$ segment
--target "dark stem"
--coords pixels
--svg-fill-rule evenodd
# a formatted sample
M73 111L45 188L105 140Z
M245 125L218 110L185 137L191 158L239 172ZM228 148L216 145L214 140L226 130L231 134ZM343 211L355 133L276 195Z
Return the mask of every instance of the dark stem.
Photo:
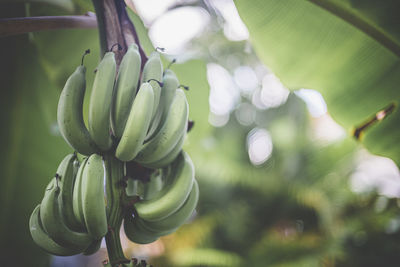
M124 1L116 1L117 8L119 16L120 26L121 24L123 34L126 41L127 47L132 43L136 43L138 45L140 56L141 54L141 58L142 70L147 59L147 57L141 45L140 46L140 41L137 33L136 30L127 13L125 7L126 6Z
M391 104L382 110L381 110L374 115L369 119L361 125L356 128L353 132L353 136L358 140L359 140L364 132L373 125L382 120L387 116L394 112L396 105L395 103L391 103Z
M157 47L156 46L155 51L164 52L165 52L166 49L162 47Z
M81 65L83 65L84 59L86 55L90 53L90 49L87 49L84 53L81 60ZM76 151L74 151L74 155L76 156Z
M110 53L116 45L119 52L120 49L121 50L122 50L122 46L118 43L113 44L110 48L109 51Z
M159 83L157 84L161 87L163 87L163 82L159 81L155 79L150 79L145 82L156 81L154 82Z
M85 15L81 16L47 16L29 17L7 18L0 19L0 37L15 35L46 30L53 30L73 28L97 28L97 22L96 18L94 14L89 12Z
M174 58L169 64L166 69L170 69L173 64L176 63L176 58Z
M99 26L99 33L102 56L107 52L108 48L117 43L123 47L120 51L116 51L116 58L117 66L119 66L123 56L127 51L128 46L133 43L137 43L142 59L142 67L147 59L139 42L139 40L134 26L130 20L126 11L126 6L124 0L92 0L96 13Z

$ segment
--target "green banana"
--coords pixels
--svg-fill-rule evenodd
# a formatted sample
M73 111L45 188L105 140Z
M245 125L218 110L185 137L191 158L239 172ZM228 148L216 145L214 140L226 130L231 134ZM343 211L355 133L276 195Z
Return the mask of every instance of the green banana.
M165 178L163 187L152 199L139 201L134 204L136 211L140 218L147 221L155 221L163 219L170 215L179 209L188 197L192 187L194 179L194 166L188 154L182 151L181 153L168 168L163 168L163 174Z
M178 156L181 151L185 140L186 134L186 128L185 131L181 138L180 138L178 142L175 146L166 156L159 160L151 163L145 164L141 164L145 167L150 168L162 168L168 165Z
M46 187L44 194L47 194L53 187L54 185L55 187L55 180L56 180L54 176L50 181Z
M134 219L131 215L127 215L124 219L124 228L125 234L129 240L135 243L142 244L146 244L151 243L155 241L160 237L142 227L138 224L138 220L134 220Z
M83 253L85 255L91 255L95 253L100 249L102 241L102 237L101 239L92 241L92 242L89 246Z
M68 227L76 231L80 231L85 230L83 226L77 219L74 214L73 209L73 190L75 179L76 159L76 155L72 154L68 154L62 161L56 173L60 176L59 182L60 190L60 194L59 201L60 207L59 207L62 212L65 223Z
M110 115L112 99L112 95L116 72L116 64L115 57L113 52L107 52L99 64L97 70L92 89L89 106L89 111L88 124L89 132L93 140L102 151L108 151L112 145L112 140L110 134L111 127L110 124Z
M40 205L40 218L44 229L47 234L58 244L64 247L75 248L81 251L85 250L89 245L92 240L92 238L86 233L77 232L70 229L65 225L59 205L60 188L56 184L44 197Z
M68 79L61 93L58 104L57 117L58 126L62 135L66 141L73 149L82 154L89 155L96 152L97 148L90 135L85 125L83 117L83 102L86 86L85 76L86 68L81 64Z
M83 160L78 170L75 181L74 185L73 194L73 211L74 215L79 223L81 225L85 226L85 230L86 229L83 212L82 199L81 189L82 187L82 179L83 171L85 167L88 160L88 157L84 159Z
M159 233L164 231L168 231L176 229L182 225L190 217L194 210L197 204L199 196L199 190L198 185L195 179L193 186L188 198L179 210L164 219L157 221L152 222L148 221L145 221L145 225L147 228Z
M179 82L174 72L170 69L166 69L163 76L163 84L159 104L154 122L147 135L145 142L151 139L156 135L163 125L170 108L173 98L174 98L176 89L179 87Z
M135 159L138 163L143 164L150 164L159 160L166 156L175 146L178 142L180 138L186 131L189 110L187 100L184 92L180 88L176 92L169 111L165 122L163 126L157 135L147 143L145 143L141 151L137 155Z
M131 161L137 154L142 147L150 123L151 117L151 112L153 108L154 100L154 95L152 87L149 83L143 83L140 88L131 108L129 115L123 134L119 143L117 147L115 155L119 160L124 161Z
M137 89L141 68L141 58L136 44L132 44L128 49L121 62L114 90L113 102L111 110L111 126L114 134L118 139L122 136L129 113L131 105L135 97Z
M150 83L153 89L154 93L154 103L152 113L152 123L153 123L159 104L161 92L161 88L159 83L157 82L161 82L162 78L163 68L159 53L155 51L150 54L150 55L148 59L143 68L142 76L141 79L141 83L148 82ZM151 81L148 81L152 79L155 79Z
M30 217L29 224L30 231L32 238L37 245L47 252L54 255L63 256L69 256L77 254L81 252L78 248L69 248L61 246L52 240L47 234L43 228L40 218L40 204L35 208Z
M89 158L83 171L82 178L82 185L81 190L83 211L85 223L88 233L95 239L101 239L108 231L105 199L104 192L104 184L105 174L102 157L97 154L92 154Z

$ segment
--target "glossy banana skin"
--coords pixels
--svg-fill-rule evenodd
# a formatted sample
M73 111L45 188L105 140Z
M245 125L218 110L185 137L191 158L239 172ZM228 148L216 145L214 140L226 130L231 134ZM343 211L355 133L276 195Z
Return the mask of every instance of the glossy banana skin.
M88 159L83 171L82 178L81 192L82 196L82 203L84 219L87 230L89 234L92 238L97 240L102 238L108 231L105 199L104 194L104 183L105 175L102 157L96 154L92 154Z
M81 64L68 79L61 93L58 104L57 117L58 126L62 135L66 141L73 149L82 154L89 155L96 152L97 148L90 135L85 125L82 112L83 112L83 103L86 86L85 78L86 68Z
M156 136L147 143L146 143L138 154L135 159L138 163L145 164L150 164L159 160L166 156L175 146L178 142L180 138L186 131L189 110L188 109L188 105L186 97L184 93L181 89L178 89L175 94L174 100L173 100L165 122L162 128Z
M89 106L89 111L88 124L89 132L93 140L102 151L107 151L111 148L112 142L110 134L111 129L110 120L110 115L112 100L112 95L116 72L116 64L115 57L113 52L107 52L99 64L97 70L92 89Z
M194 179L194 166L189 156L184 152L182 152L168 168L163 169L163 174L165 177L164 186L161 191L158 192L156 196L149 200L140 201L134 204L134 206L139 217L147 221L155 221L163 219L175 212L181 207L187 198L191 190Z
M151 118L151 113L153 109L154 99L154 95L152 87L149 83L143 83L134 101L131 109L129 115L124 131L117 147L115 155L119 160L124 161L130 161L134 159L139 152L143 145L144 140L146 136L147 130L150 124Z
M118 75L114 89L113 101L112 105L111 114L111 124L114 136L115 136L119 139L122 135L125 128L125 125L129 115L130 108L135 97L137 89L139 79L141 64L141 58L136 44L132 44L128 49L121 62L119 69Z

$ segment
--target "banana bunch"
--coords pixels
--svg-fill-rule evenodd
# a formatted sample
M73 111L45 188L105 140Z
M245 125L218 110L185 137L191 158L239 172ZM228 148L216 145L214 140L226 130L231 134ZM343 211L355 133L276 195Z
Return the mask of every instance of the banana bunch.
M199 190L197 182L194 177L194 167L192 162L187 153L181 152L171 164L161 170L150 178L150 181L144 184L142 199L134 204L133 216L129 211L124 218L124 228L126 236L133 242L141 244L145 244L153 242L160 237L176 231L192 214L197 204L199 194Z
M116 77L116 62L113 52L107 52L97 67L89 104L88 128L86 128L82 112L83 99L85 94L85 68L82 63L68 79L60 96L57 115L58 126L62 135L68 144L77 152L84 155L90 155L94 153L102 154L112 151L118 159L124 162L135 161L148 168L162 168L171 163L181 151L186 134L189 110L185 93L179 87L179 82L173 71L169 69L163 70L163 66L158 52L153 52L148 59L140 77L141 67L141 59L137 45L133 44L128 49L121 62L118 74Z
M62 256L67 256L82 253L89 255L94 253L100 248L101 240L108 230L107 223L106 208L103 189L104 179L105 175L101 156L94 154L87 158L80 164L75 154L68 154L61 162L54 177L47 186L44 196L40 204L38 204L31 215L29 223L31 235L36 244L49 253Z
M189 155L181 150L187 133L189 109L186 97L174 72L168 68L164 71L159 53L155 51L149 57L141 72L141 59L137 45L133 44L129 47L120 64L118 74L114 53L110 51L106 53L97 68L89 103L88 128L85 124L82 110L86 87L85 75L86 69L83 64L84 57L89 51L83 55L81 64L68 79L60 95L57 113L58 126L64 139L77 152L68 155L59 164L55 177L49 182L41 202L34 210L30 218L30 230L33 240L44 250L55 255L66 256L82 253L88 255L96 252L99 248L103 237L107 235L106 239L113 235L114 231L118 233L123 219L125 234L131 241L142 244L153 242L160 237L176 231L192 214L197 204L199 196L199 188L194 176L194 167ZM127 162L134 162L151 170L152 174L147 182L136 179L124 179ZM120 266L144 267L149 266L143 261L132 260L128 265L124 263ZM86 156L80 162L76 153ZM110 252L118 245L111 242ZM128 201L130 196L136 201ZM112 266L108 262L104 266ZM118 257L123 257L122 252Z

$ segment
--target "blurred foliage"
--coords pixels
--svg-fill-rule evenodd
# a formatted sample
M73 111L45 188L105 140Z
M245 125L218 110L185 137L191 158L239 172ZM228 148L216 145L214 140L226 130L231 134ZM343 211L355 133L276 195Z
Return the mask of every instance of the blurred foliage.
M196 40L195 46L202 48L202 58L172 65L182 84L191 86L187 94L190 106L190 118L196 122L185 143L185 148L193 159L201 191L199 204L195 216L175 233L156 242L162 248L160 253L144 252L146 246L135 246L132 256L148 258L154 266L324 266L382 266L397 266L400 259L399 253L400 221L397 201L374 193L355 194L350 190L349 181L357 163L355 157L359 151L357 143L350 137L332 143L320 143L313 135L313 124L302 101L292 92L283 106L266 110L256 109L256 120L250 125L242 125L234 115L237 105L225 127L213 127L209 122L209 86L207 81L206 64L211 62L226 66L229 72L239 65L260 65L254 52L246 52L247 42L230 42L224 37L221 29L208 31ZM59 95L67 78L79 63L82 54L88 47L93 52L84 59L87 70L87 97L90 93L94 70L99 59L98 35L96 30L62 30L36 33L1 39L1 70L0 81L2 85L0 99L2 110L0 117L2 127L0 140L3 150L0 171L1 182L0 193L0 214L1 262L6 266L49 266L49 257L32 242L28 228L28 219L32 210L42 197L43 190L63 156L71 150L64 142L56 127L56 108ZM345 97L340 95L339 106L330 105L329 110L334 117L346 119L347 127L369 115L371 110L360 111L361 97L370 103L369 108L373 109L373 99L365 96L362 80L350 80L359 90L350 90ZM252 129L266 129L271 136L273 147L271 159L256 167L249 160L247 139ZM49 5L30 3L29 8L30 15L51 15L70 14L71 10ZM292 63L293 67L284 71L312 83L313 79L330 80L325 76L319 76L323 69L305 75L306 68ZM24 16L27 9L22 3L1 4L0 17ZM138 17L130 13L146 52L150 52L153 48ZM335 46L324 43L326 53L338 48L350 58L354 50L340 45L339 39ZM92 7L85 1L75 0L74 11L83 13ZM262 1L252 1L253 7L248 7L256 19L268 10L254 10ZM268 52L255 40L255 50L264 61ZM231 54L236 56L238 64L229 66L227 57ZM282 56L282 61L292 57L292 62L298 62L293 54L286 56L279 53L275 56ZM360 65L354 75L369 76ZM368 49L363 54L377 56L383 49L375 51ZM252 104L248 96L241 95L240 102ZM345 61L336 71L349 71ZM376 66L364 58L363 62L373 70ZM343 80L343 85L337 94L349 90ZM329 105L329 87L323 87ZM296 10L288 7L286 11L293 16ZM354 38L367 38L359 32ZM388 123L393 114L379 124ZM85 97L85 114L89 98ZM328 67L337 62L333 58ZM279 74L284 70L272 69ZM334 23L343 24L331 18ZM172 59L165 57L165 63Z
M271 68L289 89L308 88L320 91L327 102L330 115L351 133L369 120L378 112L394 104L396 109L383 120L379 121L363 131L360 139L371 152L391 158L400 166L400 149L392 144L400 143L400 113L397 106L400 98L398 87L400 80L399 54L400 45L399 17L395 11L400 9L399 1L347 1L343 0L325 1L302 1L292 0L286 1L272 0L268 1L260 0L249 1L239 0L236 3L239 13L249 30L252 42L257 53L264 63ZM386 47L387 40L393 41L392 50ZM364 31L355 26L361 19ZM335 11L331 12L320 6L331 6ZM371 33L374 29L380 34L377 38ZM341 19L346 16L347 20Z

